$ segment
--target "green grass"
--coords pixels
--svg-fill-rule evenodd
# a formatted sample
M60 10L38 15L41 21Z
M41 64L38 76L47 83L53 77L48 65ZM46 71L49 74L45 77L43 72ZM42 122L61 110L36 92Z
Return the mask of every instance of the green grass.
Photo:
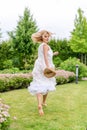
M57 90L54 92L49 93L47 100L47 104L48 104L47 108L44 108L45 115L42 117L41 118L38 114L37 105L37 101L35 96L31 96L27 89L16 90L8 92L2 93L0 95L1 98L4 99L5 103L11 106L10 110L11 118L11 128L8 130L86 130L87 128L87 81L81 81L77 84L73 83L61 85L57 86ZM17 118L17 120L12 119L15 115Z

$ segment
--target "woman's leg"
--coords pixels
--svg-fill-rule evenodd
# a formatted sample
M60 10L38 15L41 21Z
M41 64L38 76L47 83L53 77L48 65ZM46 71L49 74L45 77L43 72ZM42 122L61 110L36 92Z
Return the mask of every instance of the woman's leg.
M45 106L47 106L46 101L48 93L44 95L43 96L43 101L42 105Z
M40 94L37 94L38 107L39 113L41 116L44 114L42 106L42 94L38 93Z

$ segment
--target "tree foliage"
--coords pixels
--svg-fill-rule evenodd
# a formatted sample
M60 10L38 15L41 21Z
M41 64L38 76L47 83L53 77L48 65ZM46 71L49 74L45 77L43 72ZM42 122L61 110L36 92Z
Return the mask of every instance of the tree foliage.
M71 33L71 38L69 44L71 48L74 52L83 53L87 53L87 20L83 14L83 12L79 7L78 12L78 16L77 14L74 22L74 27L75 27Z
M68 47L68 42L70 42L66 39L53 39L50 41L50 45L52 49L54 52L57 51L59 52L59 55L54 57L54 62L57 68L60 64L60 63L67 59L71 56L71 57L75 57L76 56L77 58L77 53L73 52L69 46Z
M0 29L0 40L2 36L1 29L0 27Z
M2 41L2 43L0 45L0 69L4 69L4 62L5 62L12 59L13 55L12 44L11 46L11 41L10 40L8 41Z
M11 37L13 43L13 47L15 52L14 62L15 60L15 67L17 64L17 67L24 68L25 64L28 64L26 63L30 60L28 60L33 53L34 55L35 47L36 47L33 43L31 39L32 32L33 33L37 31L37 27L36 22L33 18L33 16L31 14L29 9L27 8L25 8L23 16L20 16L15 30L11 32L9 32L9 36Z

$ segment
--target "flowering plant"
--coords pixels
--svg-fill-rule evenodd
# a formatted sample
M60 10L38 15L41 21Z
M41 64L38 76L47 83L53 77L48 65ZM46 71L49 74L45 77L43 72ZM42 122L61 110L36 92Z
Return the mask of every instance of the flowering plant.
M74 81L75 79L75 73L73 72L62 70L58 70L56 76L57 85L58 84L62 84Z
M10 125L10 118L9 109L10 107L8 105L4 104L1 98L0 99L0 130L8 130L8 129Z

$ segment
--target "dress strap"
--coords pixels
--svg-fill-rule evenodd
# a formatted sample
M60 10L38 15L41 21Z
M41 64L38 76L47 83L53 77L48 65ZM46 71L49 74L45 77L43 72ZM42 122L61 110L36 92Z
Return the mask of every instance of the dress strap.
M43 42L44 43L40 43L43 45L47 45L49 48L50 50L50 46L47 44Z

